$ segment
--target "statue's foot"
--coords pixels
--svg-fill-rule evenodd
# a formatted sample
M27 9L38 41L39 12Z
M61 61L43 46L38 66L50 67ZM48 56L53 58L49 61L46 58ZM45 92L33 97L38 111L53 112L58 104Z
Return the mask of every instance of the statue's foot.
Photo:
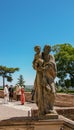
M49 113L54 113L54 110L49 110Z

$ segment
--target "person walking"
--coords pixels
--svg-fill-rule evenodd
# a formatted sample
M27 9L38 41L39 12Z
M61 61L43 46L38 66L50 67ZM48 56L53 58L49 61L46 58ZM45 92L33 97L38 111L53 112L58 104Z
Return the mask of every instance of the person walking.
M13 92L13 86L11 85L8 90L9 90L9 101L11 101L12 103L13 98L13 94L14 90Z
M32 102L34 100L34 96L35 92L34 87L31 92L32 97L31 98Z
M22 85L21 90L21 105L24 105L25 101L25 96L24 91L25 93L24 88Z
M9 100L9 96L8 85L5 85L4 90L4 103L7 104Z
M16 100L19 101L20 101L21 91L21 87L18 83L18 85L16 85Z

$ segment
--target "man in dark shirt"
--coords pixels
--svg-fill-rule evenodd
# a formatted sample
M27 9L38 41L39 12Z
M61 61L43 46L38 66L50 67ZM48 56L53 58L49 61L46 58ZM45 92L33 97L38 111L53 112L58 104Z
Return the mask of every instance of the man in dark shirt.
M12 103L13 97L13 87L12 84L9 88L9 101L11 101Z

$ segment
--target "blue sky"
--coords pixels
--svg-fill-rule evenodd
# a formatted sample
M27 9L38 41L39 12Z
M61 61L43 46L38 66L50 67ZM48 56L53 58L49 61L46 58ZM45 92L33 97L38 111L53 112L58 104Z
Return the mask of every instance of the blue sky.
M73 45L74 47L74 0L0 0L0 65L1 65L9 67L18 67L20 68L19 72L15 72L12 76L13 76L13 80L11 84L15 85L20 74L22 74L25 81L25 84L29 85L30 84L34 84L35 74L36 74L35 69L34 71L32 67L32 63L34 56L34 46L36 45L40 45L43 50L44 45L46 44L50 44L51 46L58 43L58 44L69 43ZM0 84L2 84L2 79L0 76Z

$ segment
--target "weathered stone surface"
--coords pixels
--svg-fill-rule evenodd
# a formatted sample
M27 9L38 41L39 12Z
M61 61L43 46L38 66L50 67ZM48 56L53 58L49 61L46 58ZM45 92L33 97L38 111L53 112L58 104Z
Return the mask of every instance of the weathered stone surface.
M21 117L20 118L16 118L3 121L0 122L0 129L3 130L46 130L44 129L49 130L74 130L74 122L68 119L63 117L64 116L59 116L59 118L57 119L42 119L44 120L37 119L39 120L35 119L27 118L25 119Z
M38 117L38 109L32 109L31 112L31 116L34 117Z
M45 115L39 116L39 119L45 120L50 119L58 119L59 115L58 114L54 109L53 112L51 112Z
M51 48L49 45L45 45L42 52L41 53L41 49L40 46L35 46L34 49L35 53L33 63L33 68L35 69L36 73L36 75L34 85L35 94L34 95L34 99L38 107L39 111L39 115L44 115L50 112L49 111L49 110L53 110L54 103L55 99L55 85L54 80L56 76L56 65L54 56L53 56L50 54Z
M62 115L68 118L69 119L74 120L74 107L57 107L55 108L58 114L61 115Z
M34 120L27 118L29 119L25 119L21 117L22 118L16 118L18 119L15 118L14 120L10 119L11 120L1 121L0 124L0 129L5 130L46 130L44 129L49 130L50 129L51 130L55 130L53 129L57 130L61 130L60 129L63 124L63 120L59 119L54 120L50 119L52 120L42 120L32 119Z

